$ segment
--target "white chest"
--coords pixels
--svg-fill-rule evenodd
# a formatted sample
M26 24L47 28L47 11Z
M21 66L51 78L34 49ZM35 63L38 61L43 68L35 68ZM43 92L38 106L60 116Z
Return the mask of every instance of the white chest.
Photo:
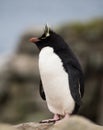
M47 104L50 111L54 113L57 113L63 115L66 113L71 113L73 111L74 107L74 101L72 97L70 92L69 85L68 75L65 71L63 67L63 65L61 59L54 53L53 49L49 47L46 47L42 49L39 56L39 67L41 78L43 85L44 90L46 97Z

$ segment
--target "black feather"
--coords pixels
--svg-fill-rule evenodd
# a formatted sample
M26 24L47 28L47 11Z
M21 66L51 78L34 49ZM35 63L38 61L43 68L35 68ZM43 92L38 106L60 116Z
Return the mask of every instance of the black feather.
M79 83L80 76L78 75L80 75L78 70L71 65L67 65L66 68L68 72L69 83L71 94L77 104L80 105L81 103L81 96L80 85L80 81Z
M43 88L42 81L40 79L40 84L39 89L40 95L44 101L45 100L46 100L45 94Z

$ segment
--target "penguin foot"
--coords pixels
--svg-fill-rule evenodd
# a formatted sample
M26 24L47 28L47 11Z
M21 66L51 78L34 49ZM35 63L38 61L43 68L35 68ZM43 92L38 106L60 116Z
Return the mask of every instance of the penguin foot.
M49 120L43 120L38 123L54 123L58 120L51 119L47 119Z
M70 117L69 113L68 115L67 113L64 117L64 119L69 119Z
M49 119L40 121L40 123L55 123L55 122L60 120L60 118L58 114L55 114L53 118L54 119Z

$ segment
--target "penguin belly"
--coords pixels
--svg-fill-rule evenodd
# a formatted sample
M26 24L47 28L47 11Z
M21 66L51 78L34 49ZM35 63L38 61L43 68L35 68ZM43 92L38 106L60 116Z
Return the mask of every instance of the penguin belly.
M71 114L73 112L75 105L74 99L73 99L70 91L69 82L69 78L67 73L64 69L62 61L58 55L54 52L53 48L49 47L45 47L40 51L39 58L39 66L40 74L43 86L44 91L45 93L47 104L48 107L51 112L55 114L65 115L66 113Z

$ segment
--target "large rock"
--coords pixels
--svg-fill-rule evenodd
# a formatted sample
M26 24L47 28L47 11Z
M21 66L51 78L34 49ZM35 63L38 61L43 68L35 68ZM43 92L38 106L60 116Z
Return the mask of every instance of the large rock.
M17 130L17 129L10 125L6 124L0 124L0 130Z
M75 116L73 116L69 119L64 119L60 121L59 121L56 123L55 124L51 123L45 123L43 124L31 122L27 123L25 123L14 126L17 130L103 130L103 127L92 123L91 121L83 117Z

